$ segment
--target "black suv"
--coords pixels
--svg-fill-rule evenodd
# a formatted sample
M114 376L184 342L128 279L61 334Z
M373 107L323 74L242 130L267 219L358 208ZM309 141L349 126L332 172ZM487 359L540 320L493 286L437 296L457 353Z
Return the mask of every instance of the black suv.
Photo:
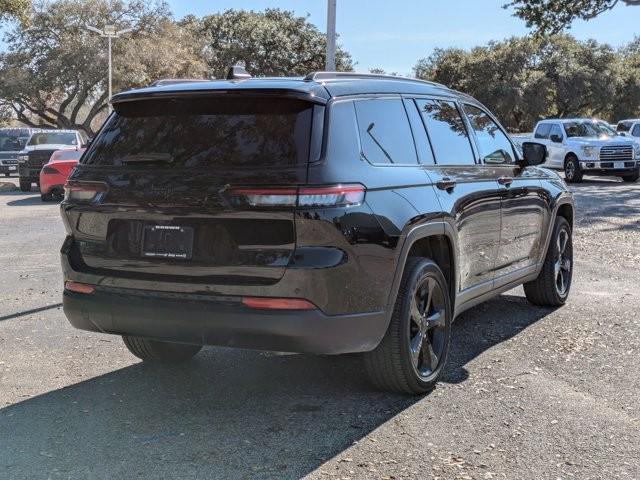
M71 323L81 329L121 335L130 352L146 361L179 361L192 357L205 345L320 354L360 353L372 380L381 388L419 394L434 387L448 355L452 320L464 310L523 283L528 300L537 305L561 306L567 298L572 278L572 232L574 209L572 196L556 173L537 166L547 157L545 145L525 143L520 154L492 114L473 98L434 83L383 76L318 72L303 78L252 78L169 84L120 93L113 98L114 110L69 179L61 209L68 235L61 252L65 283L64 310Z

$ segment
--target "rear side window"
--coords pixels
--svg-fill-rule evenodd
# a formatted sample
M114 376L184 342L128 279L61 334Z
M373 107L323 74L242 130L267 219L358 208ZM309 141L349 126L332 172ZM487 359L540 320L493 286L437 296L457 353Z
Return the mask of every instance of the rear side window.
M438 100L429 100L417 99L416 103L420 111L430 138L437 164L450 165L467 165L475 163L473 151L464 121L455 103L450 101Z
M534 138L539 139L549 139L549 135L551 128L551 124L546 123L544 124L540 124L537 128L535 132Z
M417 164L417 158L412 134L402 99L382 98L378 99L359 100L354 102L362 148L362 153L369 162L375 164Z
M161 165L181 167L287 167L308 162L313 104L299 100L283 98L253 98L228 96L224 98L140 100L115 105L116 113L109 119L83 159L84 164L106 166L143 165Z
M640 124L636 124L633 128L632 133L631 131L632 136L636 137L640 137Z
M630 130L632 123L630 122L619 122L617 126L617 131L620 132L627 132Z
M510 164L514 163L514 153L512 145L508 138L486 112L475 106L469 105L463 105L469 119L471 126L475 133L478 147L482 161L487 164Z

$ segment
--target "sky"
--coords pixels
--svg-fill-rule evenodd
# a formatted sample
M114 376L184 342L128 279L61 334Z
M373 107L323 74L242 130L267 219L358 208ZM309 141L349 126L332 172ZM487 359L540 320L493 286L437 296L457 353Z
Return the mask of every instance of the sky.
M356 71L367 71L371 68L382 68L388 72L410 74L417 60L430 54L434 48L458 47L468 48L517 35L525 35L528 31L524 22L512 16L510 11L500 8L508 0L387 0L337 0L337 30L340 36L339 42L352 56L356 63ZM230 9L262 10L269 7L291 10L302 16L309 14L309 20L324 32L326 28L326 0L168 0L177 19L189 14L200 16ZM574 24L570 32L579 39L591 38L616 46L631 41L640 30L640 7L631 7L620 5L589 22L580 21Z

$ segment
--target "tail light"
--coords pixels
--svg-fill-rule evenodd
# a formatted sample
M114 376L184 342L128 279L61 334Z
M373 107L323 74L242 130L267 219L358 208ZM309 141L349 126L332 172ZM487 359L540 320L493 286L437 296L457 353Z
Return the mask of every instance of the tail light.
M238 188L231 191L233 197L253 207L275 207L280 206L312 208L317 207L327 207L352 206L361 204L364 200L366 188L359 184L344 185L283 188Z
M48 166L44 166L42 169L42 173L49 174L59 174L60 172L56 169L52 167Z
M65 190L65 201L92 202L101 200L108 189L106 184L99 182L67 181L64 188Z
M253 309L272 310L311 310L316 309L315 305L307 300L295 298L281 298L259 297L242 297L242 303L246 306Z
M69 281L65 281L65 289L77 293L90 294L95 291L95 287L92 285L77 282Z

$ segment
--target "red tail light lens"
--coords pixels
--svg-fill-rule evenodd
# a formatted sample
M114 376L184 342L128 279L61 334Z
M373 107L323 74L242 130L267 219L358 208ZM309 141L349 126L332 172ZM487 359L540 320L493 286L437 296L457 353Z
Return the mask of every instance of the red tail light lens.
M314 304L304 299L288 298L249 297L242 297L242 303L246 306L253 309L274 310L312 310L316 308Z
M93 293L95 291L95 287L91 285L71 281L67 281L65 284L65 289L76 293L89 294Z
M65 200L69 201L88 202L99 201L104 195L108 189L106 184L97 182L68 181L65 185Z
M278 206L299 207L325 207L352 206L360 204L364 201L366 188L362 185L358 184L351 184L347 185L341 185L313 187L285 188L240 188L231 190L232 196L254 207L274 207Z

